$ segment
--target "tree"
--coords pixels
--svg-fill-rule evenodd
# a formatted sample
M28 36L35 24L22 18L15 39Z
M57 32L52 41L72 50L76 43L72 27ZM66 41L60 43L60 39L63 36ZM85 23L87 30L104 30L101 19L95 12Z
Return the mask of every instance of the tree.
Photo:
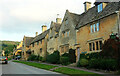
M119 70L120 68L120 39L115 35L111 35L109 39L105 41L102 47L102 51L100 53L103 57L104 58L112 58L117 59L118 63Z

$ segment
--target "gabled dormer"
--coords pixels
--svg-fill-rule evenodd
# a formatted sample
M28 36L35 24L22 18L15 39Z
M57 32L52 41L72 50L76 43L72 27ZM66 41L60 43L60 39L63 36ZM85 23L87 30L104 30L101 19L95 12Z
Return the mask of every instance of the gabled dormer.
M97 2L97 1L93 4L95 4L96 7L97 5L97 11L98 13L102 11L106 6L108 3L109 2Z

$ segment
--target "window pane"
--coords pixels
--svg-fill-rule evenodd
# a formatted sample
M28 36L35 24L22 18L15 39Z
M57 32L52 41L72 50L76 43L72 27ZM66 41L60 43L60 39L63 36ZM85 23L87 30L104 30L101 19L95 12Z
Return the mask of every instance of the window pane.
M99 23L96 24L97 28L97 31L99 31Z
M100 5L100 11L104 10L103 9L103 5L101 3Z
M98 12L100 12L100 7L99 9L100 5L98 5Z
M89 50L92 51L92 46L90 42L89 45Z
M95 50L95 43L93 43L93 50Z
M40 41L41 43L42 45L42 40Z
M96 32L95 25L94 23L94 32Z
M39 45L39 41L38 40L37 45Z
M100 49L101 51L102 49L102 41L99 41Z
M91 33L93 33L93 30L92 32L93 28L91 24Z
M98 44L98 40L96 43L96 50L99 50Z
M101 12L103 10L103 6L102 3L98 5L98 12Z

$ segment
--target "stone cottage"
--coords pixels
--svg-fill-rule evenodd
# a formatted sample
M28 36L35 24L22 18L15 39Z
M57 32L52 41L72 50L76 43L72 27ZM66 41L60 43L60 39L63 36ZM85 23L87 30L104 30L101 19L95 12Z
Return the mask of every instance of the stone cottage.
M76 35L77 33L76 37L77 41L75 42L77 42L75 46L76 48L77 59L79 58L79 54L81 53L85 53L100 52L102 49L102 44L105 43L103 42L109 38L110 34L118 34L119 36L120 30L119 31L120 25L119 13L120 9L120 2L95 2L95 6L91 8L90 6L91 4L90 2L86 2L84 3L85 5L85 12L81 14L79 18L79 22L76 26Z
M40 56L45 57L47 52L47 43L49 28L47 31L47 27L48 26L44 25L42 27L42 33L38 35L38 33L36 33L36 37L34 37L34 38L31 42L30 44L31 48L31 53L35 55L39 55Z
M61 24L61 27L59 33L59 48L60 54L64 54L64 53L69 51L70 48L75 49L75 46L74 46L76 42L76 32L75 27L79 20L79 15L72 13L67 10L66 11L66 12L63 20Z
M58 50L59 46L58 48L59 40L59 32L61 25L61 18L56 18L56 22L51 21L53 22L51 22L49 31L48 35L47 48L47 52L50 54L57 50Z
M33 37L28 37L24 36L23 40L22 49L22 58L23 60L27 60L29 56L31 53L30 48L31 50L31 48L30 44L33 39Z

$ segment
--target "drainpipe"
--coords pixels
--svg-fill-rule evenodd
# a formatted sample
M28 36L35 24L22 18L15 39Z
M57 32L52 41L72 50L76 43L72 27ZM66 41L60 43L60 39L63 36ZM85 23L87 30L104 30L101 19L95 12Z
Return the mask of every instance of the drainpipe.
M118 18L117 22L118 26L118 37L120 40L120 19L119 14L120 16L119 11L115 11L116 14L117 12L117 18ZM118 67L120 71L120 54L119 56L120 50L119 52L120 48L118 46Z
M118 36L120 39L120 19L119 14L120 16L119 11L115 11L115 12L117 15L117 19L118 31Z

